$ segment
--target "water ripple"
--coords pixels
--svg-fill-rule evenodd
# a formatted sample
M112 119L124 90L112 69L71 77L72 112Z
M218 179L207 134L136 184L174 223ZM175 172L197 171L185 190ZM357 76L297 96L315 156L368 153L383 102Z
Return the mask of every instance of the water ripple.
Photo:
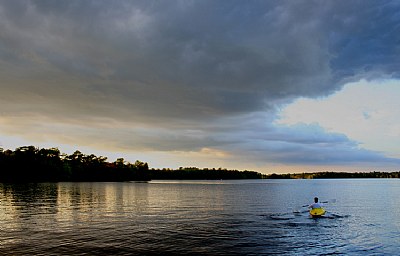
M242 186L238 183L216 184L209 181L191 186L190 182L182 183L76 183L36 184L17 186L0 184L0 215L2 216L0 230L0 255L117 255L156 254L169 255L272 255L276 254L295 255L388 255L397 253L397 241L400 236L399 226L392 221L399 218L399 211L392 213L391 218L384 220L380 219L379 210L373 215L374 207L381 201L372 199L370 205L365 202L357 207L364 207L369 210L362 215L357 212L348 212L349 208L334 206L335 214L330 214L328 218L314 219L310 218L307 213L294 214L276 203L296 195L295 203L307 199L297 192L307 190L303 183L293 183L289 186L283 180L271 187L269 183L255 183L250 186ZM360 197L372 190L371 186L359 195L344 183L340 190L342 194L350 190L354 198ZM368 194L368 198L373 198L373 194Z

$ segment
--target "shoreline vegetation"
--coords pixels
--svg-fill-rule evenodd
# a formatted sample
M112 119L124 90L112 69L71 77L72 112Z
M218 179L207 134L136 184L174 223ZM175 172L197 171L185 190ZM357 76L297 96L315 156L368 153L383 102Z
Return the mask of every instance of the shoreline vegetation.
M267 175L266 179L338 179L371 178L400 178L400 172L380 172L376 171L370 172L333 172L327 171L325 172L313 172L309 173L277 174L275 173Z
M86 155L77 150L73 154L69 155L60 152L58 148L40 149L33 146L24 146L15 149L14 151L0 148L0 182L60 182L65 181L88 182L101 181L105 182L110 181L147 181L156 179L161 180L199 180L204 179L209 180L232 179L320 179L343 178L400 178L400 172L324 172L304 173L282 174L263 174L253 171L243 171L211 168L181 167L178 169L170 169L166 168L160 169L149 168L147 163L138 160L134 163L127 162L122 157L113 162L108 162L107 157L91 155Z

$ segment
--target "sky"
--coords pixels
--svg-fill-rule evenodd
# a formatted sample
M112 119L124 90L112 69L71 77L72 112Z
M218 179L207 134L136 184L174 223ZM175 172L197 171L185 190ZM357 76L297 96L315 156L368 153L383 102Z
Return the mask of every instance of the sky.
M108 157L109 162L121 157L130 162L137 160L147 162L151 168L174 168L189 166L259 171L263 173L275 173L327 171L398 171L400 166L400 1L368 0L333 1L179 0L164 1L86 0L55 1L51 0L30 1L0 0L0 147L8 150L30 144L42 148L56 147L67 154L78 150Z

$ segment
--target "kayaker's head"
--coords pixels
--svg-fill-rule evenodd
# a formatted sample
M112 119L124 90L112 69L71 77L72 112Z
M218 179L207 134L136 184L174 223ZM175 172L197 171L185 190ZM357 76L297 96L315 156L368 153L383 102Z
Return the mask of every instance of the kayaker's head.
M318 203L318 197L315 197L314 200L315 203Z

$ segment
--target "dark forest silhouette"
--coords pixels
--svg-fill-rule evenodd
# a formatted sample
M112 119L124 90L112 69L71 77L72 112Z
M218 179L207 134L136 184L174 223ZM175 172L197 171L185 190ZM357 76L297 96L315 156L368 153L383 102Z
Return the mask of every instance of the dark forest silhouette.
M33 146L25 146L17 148L13 151L0 148L0 182L47 182L70 181L147 181L153 179L259 179L264 176L259 173L251 171L242 171L222 169L199 169L194 167L182 168L182 167L177 170L165 169L149 169L148 164L137 160L134 164L127 162L122 158L118 158L115 162L107 162L107 158L102 156L86 155L77 150L71 155L62 154L58 148L40 149Z
M247 171L230 170L219 168L218 169L212 168L205 168L201 169L196 167L182 167L176 170L172 169L151 169L150 171L152 179L178 179L191 180L206 179L210 180L229 179L261 179L265 176L260 173L252 171Z
M58 148L40 149L33 146L25 146L17 148L13 151L0 148L0 182L48 182L71 181L145 181L153 179L170 179L193 180L208 179L208 180L231 179L317 179L340 178L400 178L400 172L317 172L313 173L271 174L267 175L252 171L247 171L229 170L220 168L216 169L189 167L181 167L178 169L149 169L148 164L138 160L134 163L126 162L123 158L119 158L114 162L107 162L107 158L102 156L95 156L94 154L86 155L77 150L73 154L69 155L61 153Z
M373 171L375 172L326 172L304 173L281 174L271 174L266 176L265 178L272 179L327 179L358 178L400 178L400 172L379 172Z
M46 182L69 181L121 181L144 180L149 180L148 164L140 161L133 163L125 162L123 158L118 158L114 163L106 162L107 158L102 156L98 157L92 154L88 155L82 154L79 150L70 155L63 154L56 148L44 149L40 149L33 146L18 147L15 151L0 149L0 182Z

